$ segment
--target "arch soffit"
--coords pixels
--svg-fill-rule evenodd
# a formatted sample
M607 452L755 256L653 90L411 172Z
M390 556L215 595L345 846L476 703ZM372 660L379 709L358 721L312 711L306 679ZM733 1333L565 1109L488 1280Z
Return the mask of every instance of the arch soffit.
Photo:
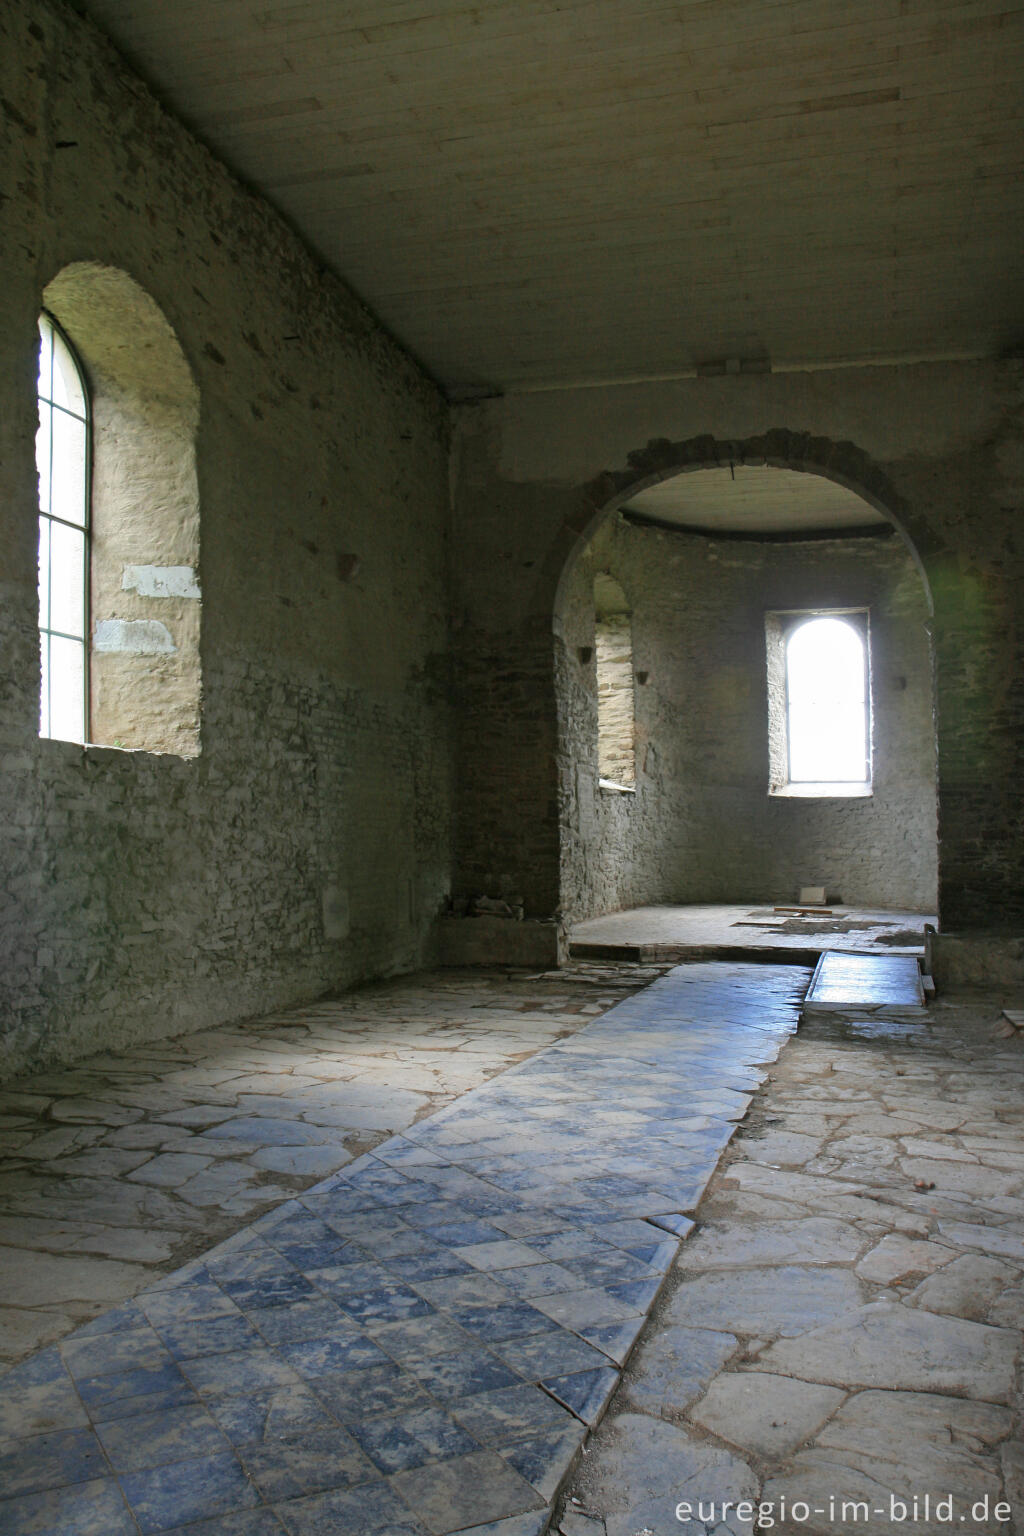
M94 260L76 260L59 267L43 288L42 303L72 335L88 367L98 367L123 388L144 392L184 410L194 431L199 415L199 391L194 371L176 329L155 296L125 268Z
M923 584L929 611L934 610L930 585L921 554L906 525L913 511L878 465L855 444L777 428L744 440L719 440L707 434L679 442L656 438L627 455L627 469L603 472L581 488L578 514L567 521L554 554L554 613L559 613L565 585L576 561L603 520L644 489L684 473L736 465L770 467L819 475L852 491L893 525L914 560Z

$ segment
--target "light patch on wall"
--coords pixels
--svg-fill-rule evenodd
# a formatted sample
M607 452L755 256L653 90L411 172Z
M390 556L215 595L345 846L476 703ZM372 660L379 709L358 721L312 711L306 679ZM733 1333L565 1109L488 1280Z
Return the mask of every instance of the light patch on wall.
M125 565L122 572L122 590L135 591L141 596L163 598L200 599L201 595L196 574L191 566Z
M106 619L98 621L95 627L93 644L96 651L111 653L115 652L137 655L154 655L175 653L176 649L172 636L164 624L151 620Z
M336 884L322 888L322 917L324 936L327 941L339 941L348 937L350 924L350 912L348 891Z

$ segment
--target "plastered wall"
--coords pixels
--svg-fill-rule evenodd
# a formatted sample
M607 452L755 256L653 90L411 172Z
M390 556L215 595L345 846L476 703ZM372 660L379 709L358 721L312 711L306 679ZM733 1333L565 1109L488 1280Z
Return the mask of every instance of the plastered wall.
M421 961L448 886L450 847L446 613L447 417L436 391L337 280L322 270L269 208L243 190L152 98L90 27L61 6L4 0L0 8L0 64L6 123L2 169L3 324L0 328L0 979L0 1062L4 1071L244 1015ZM37 738L35 390L36 318L47 284L73 262L97 263L128 273L154 301L174 331L199 392L195 469L199 506L201 721L198 757L81 747Z
M932 912L936 896L935 754L927 603L921 576L902 542L894 537L778 543L705 538L632 525L613 513L575 563L563 589L556 654L561 744L562 904L568 918L643 904L736 900L793 901L802 885L825 885L830 901ZM869 608L874 756L872 794L865 798L788 799L769 795L768 703L765 646L765 610L855 606ZM596 669L589 652L595 631L594 580L606 571L621 584L632 610L634 693L637 748L636 794L599 786Z
M829 474L896 518L913 545L933 598L938 804L939 907L946 929L1012 928L1024 920L1024 660L1021 630L1024 506L1024 366L1018 358L995 361L941 362L713 378L540 392L463 407L458 414L455 602L460 700L455 882L469 894L498 879L517 890L536 916L584 901L580 882L561 891L561 826L572 826L571 785L559 750L556 668L561 583L604 516L633 492L668 475L734 460ZM634 899L625 885L601 895L602 904Z

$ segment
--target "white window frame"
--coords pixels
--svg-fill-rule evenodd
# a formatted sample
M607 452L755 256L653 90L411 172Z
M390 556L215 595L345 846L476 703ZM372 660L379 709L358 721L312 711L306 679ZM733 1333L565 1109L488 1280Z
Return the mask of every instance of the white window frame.
M49 347L49 396L43 394L37 383L40 440L48 457L44 474L40 474L39 533L40 587L39 635L41 668L39 733L41 738L68 740L83 744L89 740L90 712L90 622L92 412L90 393L82 362L68 336L55 317L44 308L39 317L40 345L40 372L43 366L44 348ZM82 633L76 636L55 628L52 622L53 526L62 526L82 533ZM82 465L82 520L77 522L53 512L54 422L58 412L82 423L84 430L84 449ZM81 730L71 735L55 734L52 709L54 638L81 647L82 698L81 703ZM84 404L81 414L54 400L53 377L57 338L64 347L75 371Z

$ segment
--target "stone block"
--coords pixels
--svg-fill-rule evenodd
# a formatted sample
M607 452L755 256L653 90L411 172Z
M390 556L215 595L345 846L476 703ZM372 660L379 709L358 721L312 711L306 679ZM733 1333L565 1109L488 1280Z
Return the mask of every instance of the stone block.
M759 1360L763 1368L840 1386L874 1387L908 1391L961 1394L985 1402L1004 1403L1011 1402L1020 1337L1016 1332L923 1312L894 1302L880 1301L857 1308L837 1320L796 1337L784 1338L764 1351Z
M690 1418L718 1437L760 1458L776 1460L785 1456L817 1431L842 1403L846 1394L842 1389L756 1371L725 1372L717 1377L702 1400L690 1410Z
M564 929L557 922L531 919L517 920L481 914L458 918L440 918L437 925L437 939L440 964L454 967L504 965L516 965L550 969L562 965L568 957L567 941Z
M928 968L938 990L944 992L973 987L1001 990L1018 996L1024 988L1024 937L979 932L973 933L935 932L928 934L930 962Z

